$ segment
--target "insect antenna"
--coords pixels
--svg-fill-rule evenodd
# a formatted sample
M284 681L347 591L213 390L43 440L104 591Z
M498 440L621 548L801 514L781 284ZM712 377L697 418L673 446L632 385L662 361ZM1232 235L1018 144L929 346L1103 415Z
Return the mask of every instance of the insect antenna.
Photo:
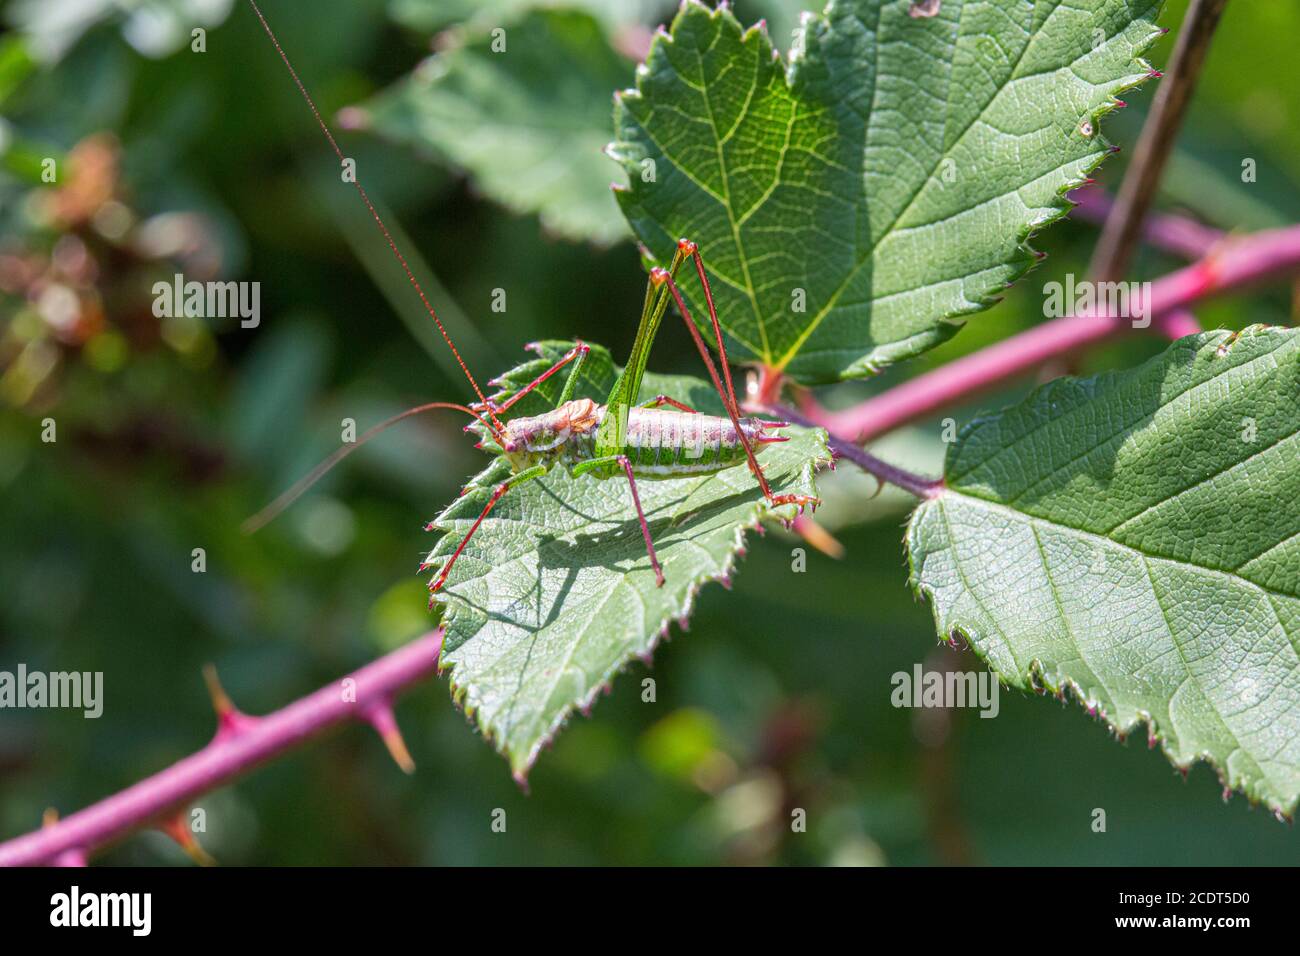
M371 439L406 418L434 409L450 409L466 412L496 436L500 433L472 409L455 403L431 402L408 409L393 416L367 430L354 442L342 446L322 461L306 475L258 512L243 522L240 530L245 534L252 534L275 518L342 460Z
M435 311L405 258L359 180L354 176L352 181L389 247L456 360L494 425L493 432L502 431L501 424ZM249 3L311 111L318 125L342 165L346 160L332 133L255 0L249 0Z

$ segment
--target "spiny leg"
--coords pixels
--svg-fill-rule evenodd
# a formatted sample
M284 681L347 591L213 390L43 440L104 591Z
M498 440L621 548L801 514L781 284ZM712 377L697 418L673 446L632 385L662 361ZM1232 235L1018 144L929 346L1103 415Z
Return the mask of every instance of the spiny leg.
M547 468L543 465L537 465L514 474L497 486L480 514L448 560L443 565L435 581L429 587L430 593L436 593L445 583L454 564L491 510L511 488L546 474ZM428 565L421 565L421 570L427 569ZM432 530L432 523L425 530Z
M590 346L579 340L576 345L551 367L509 398L506 402L499 406L492 406L491 410L496 413L501 413L506 411L527 394L533 391L571 361L577 360L568 377L557 405L568 401L576 388L578 374L590 350Z
M745 451L750 468L757 480L764 495L772 506L788 504L804 505L819 503L815 497L798 494L774 495L749 440L740 424L738 407L733 393L725 390L716 368L672 275L667 270L657 267L651 273L652 280L666 284L712 380ZM715 314L713 320L721 343L721 332ZM708 298L712 309L711 294ZM728 371L728 386L730 386L730 377ZM689 242L688 248L695 245Z
M728 394L723 401L729 401L738 416L739 408L729 366L729 362L709 282L703 265L702 258L696 243L684 240L678 243L684 245L683 250L692 257L705 297L708 312L714 332Z
M723 402L729 401L737 416L740 410L729 366L729 360L710 285L697 244L688 240L680 240L679 247L692 258L703 290L719 354L728 393ZM758 440L761 444L788 441L787 437L762 436ZM788 427L788 422L764 422L764 428L779 428ZM797 498L804 497L808 503L817 500L806 496L792 496Z
M729 367L729 360L710 285L697 244L684 239L678 246L683 246L693 260L704 293L726 383L729 402L738 416L740 410ZM763 436L759 439L760 443L769 443L789 440L788 438ZM789 427L787 422L765 422L764 428L778 428Z
M662 587L665 581L661 565L658 559L645 515L640 501L638 489L630 459L626 455L621 454L587 460L573 469L574 477L593 471L603 472L610 464L617 464L622 470L627 479L650 562L656 576L656 587Z

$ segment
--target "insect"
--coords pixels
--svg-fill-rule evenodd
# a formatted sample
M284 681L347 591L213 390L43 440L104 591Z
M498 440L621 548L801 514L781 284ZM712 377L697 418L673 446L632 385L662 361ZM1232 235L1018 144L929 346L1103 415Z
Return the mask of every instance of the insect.
M590 348L581 342L509 399L497 406L487 399L461 357L357 178L352 178L357 189L479 399L473 406L434 402L412 408L372 428L352 444L343 447L245 524L245 531L256 530L282 510L341 459L386 428L411 415L436 408L455 409L471 415L484 427L511 466L512 474L495 487L477 519L429 585L434 594L444 586L455 563L490 512L510 490L562 466L575 477L587 475L599 480L625 479L658 587L665 583L636 482L712 474L743 463L747 464L770 505L817 505L818 499L800 494L774 494L757 458L767 445L789 439L777 433L789 423L740 416L721 329L703 260L695 241L680 239L669 267L651 269L632 353L603 405L573 395ZM663 394L641 405L637 402L651 346L670 302L677 306L726 411L726 417L704 414ZM721 376L678 288L677 273L685 262L692 261L702 289L722 367ZM567 366L568 374L555 409L539 415L514 418L503 424L500 418L517 402ZM255 2L251 4L341 162L344 156Z

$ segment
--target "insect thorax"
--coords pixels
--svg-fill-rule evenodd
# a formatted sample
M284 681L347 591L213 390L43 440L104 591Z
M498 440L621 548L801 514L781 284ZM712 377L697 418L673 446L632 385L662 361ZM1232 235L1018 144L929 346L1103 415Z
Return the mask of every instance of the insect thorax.
M565 403L550 411L539 415L513 419L506 423L503 451L515 471L543 462L571 461L576 462L592 457L596 435L604 416L605 408L589 399L579 399Z

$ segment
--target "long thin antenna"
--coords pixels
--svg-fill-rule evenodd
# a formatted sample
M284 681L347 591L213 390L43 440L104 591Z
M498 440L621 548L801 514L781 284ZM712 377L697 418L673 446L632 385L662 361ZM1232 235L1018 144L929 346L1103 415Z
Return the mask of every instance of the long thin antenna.
M487 423L469 407L453 403L433 402L408 409L391 417L367 430L355 442L343 445L321 462L309 473L241 525L241 532L251 535L276 517L344 458L386 429L411 416L433 409L451 409L466 412L486 427Z
M352 181L391 250L458 363L499 433L503 427L440 320L409 265L358 179L354 176ZM346 160L331 131L323 119L314 101L305 87L255 0L248 1L287 69L333 151L343 165Z

